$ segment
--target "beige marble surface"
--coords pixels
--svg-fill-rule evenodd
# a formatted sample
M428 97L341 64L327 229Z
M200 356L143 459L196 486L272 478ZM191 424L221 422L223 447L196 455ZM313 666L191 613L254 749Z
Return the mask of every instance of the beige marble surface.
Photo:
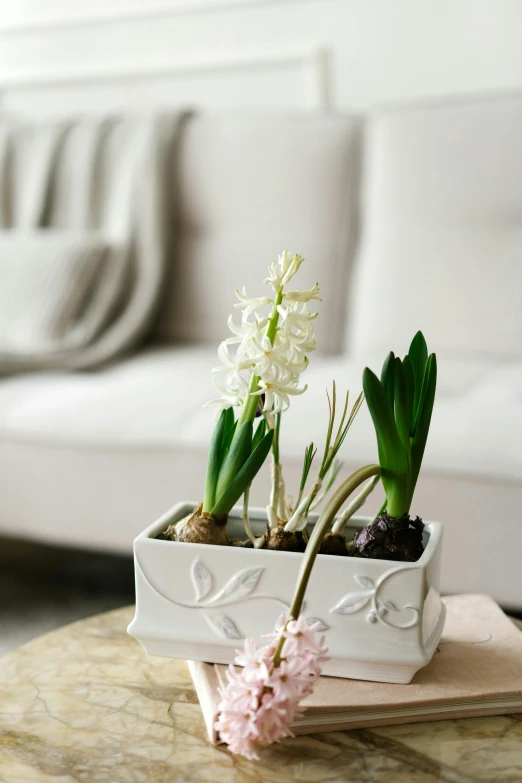
M435 781L505 783L522 782L522 718L502 717L448 721L298 737L264 752L259 763L250 762L208 744L200 711L185 662L146 657L137 643L125 633L133 611L129 607L76 623L39 638L0 659L0 783L282 783L288 781L362 783L431 783Z

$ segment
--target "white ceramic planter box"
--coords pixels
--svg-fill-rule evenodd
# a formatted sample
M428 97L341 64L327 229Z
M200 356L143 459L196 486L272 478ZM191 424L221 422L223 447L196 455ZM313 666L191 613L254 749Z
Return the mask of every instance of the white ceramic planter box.
M261 635L272 631L280 614L287 610L292 598L302 554L173 542L155 539L158 533L193 510L196 503L181 503L137 537L134 543L136 582L136 614L128 629L149 654L219 663L231 663L244 638L253 638L261 644ZM429 662L438 643L444 622L445 610L439 594L439 579L442 533L441 523L429 522L425 526L426 546L422 557L414 563L320 555L316 559L307 591L304 612L309 621L319 621L329 649L330 661L324 665L323 674L386 682L408 683L419 669ZM231 535L245 538L239 510L234 510L228 522ZM257 533L267 526L264 511L254 509L251 513L252 526ZM367 524L366 518L354 518L353 528Z

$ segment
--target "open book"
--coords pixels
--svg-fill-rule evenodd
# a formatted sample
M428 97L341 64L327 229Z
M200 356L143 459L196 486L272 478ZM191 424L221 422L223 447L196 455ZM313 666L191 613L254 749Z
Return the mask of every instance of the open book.
M319 678L313 694L304 699L305 712L291 728L295 734L312 733L391 724L522 712L522 633L490 597L479 595L463 595L445 598L447 613L444 631L438 648L430 664L418 672L410 684L403 685L324 677ZM219 689L226 684L226 666L189 661L188 665L199 698L210 739L213 743L220 742L214 729L220 698Z

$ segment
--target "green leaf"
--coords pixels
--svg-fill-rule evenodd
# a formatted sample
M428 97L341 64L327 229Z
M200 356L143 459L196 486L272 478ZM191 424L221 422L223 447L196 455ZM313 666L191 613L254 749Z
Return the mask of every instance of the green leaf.
M423 385L423 395L420 405L420 411L417 424L415 437L412 444L411 491L412 497L416 484L421 466L430 426L436 391L437 373L437 364L435 354L431 354L428 359L426 367L425 378Z
M384 362L381 374L381 382L387 398L390 410L393 415L394 407L394 368L395 356L393 352L390 352Z
M262 439L246 460L240 469L231 480L212 508L210 513L216 517L221 517L227 515L251 483L266 459L271 447L274 434L274 430L270 429Z
M266 431L266 420L262 417L258 425L255 433L252 440L252 452L261 441L265 435Z
M398 433L409 460L410 450L410 432L412 425L412 411L413 401L410 396L410 388L406 380L403 364L400 358L396 358L394 364L394 387L395 409L395 419Z
M229 407L226 411L225 423L223 437L221 455L221 462L229 448L235 432L237 422L234 419L234 411L232 407Z
M227 411L231 409L222 410L212 435L209 450L205 487L203 506L203 511L208 512L215 502L216 487L218 479L221 461L223 436L227 417Z
M415 383L413 366L409 355L406 355L402 362L404 373L410 404L410 415L411 427L413 427L414 417L415 416L414 405Z
M312 442L305 450L301 480L299 489L300 493L304 491L306 484L310 471L317 449L314 449L314 443Z
M336 386L335 381L333 381L332 388L332 400L330 397L328 390L326 391L329 410L329 416L326 439L324 450L323 458L319 472L319 476L324 476L328 470L329 460L331 456L331 440L333 432L333 428L335 419L336 405Z
M417 406L413 423L412 432L412 437L415 439L417 432L421 414L422 412L427 392L429 375L428 370L428 363L427 363L422 382Z
M380 465L382 470L382 482L385 489L388 501L388 512L393 516L400 517L408 511L409 481L409 463L407 453L401 441L383 386L377 377L370 369L366 368L363 373L363 389L376 432Z
M220 468L216 491L216 497L221 496L230 482L238 472L250 454L252 449L252 441L253 427L251 421L245 421L236 431L228 452L225 456Z
M414 416L418 415L418 409L423 380L425 372L428 355L428 351L426 341L421 331L418 331L414 337L410 346L408 354L412 363L413 368L415 385L414 402Z
M345 399L345 403L342 416L333 442L324 457L318 474L321 479L325 477L333 465L337 455L343 444L347 436L349 430L364 400L364 395L361 393L356 400L348 417L349 393L347 393Z

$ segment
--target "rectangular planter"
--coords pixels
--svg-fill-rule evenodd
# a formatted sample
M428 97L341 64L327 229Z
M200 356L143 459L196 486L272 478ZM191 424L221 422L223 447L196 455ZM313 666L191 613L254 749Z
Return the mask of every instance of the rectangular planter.
M136 586L136 614L128 629L148 654L218 663L231 663L244 638L253 638L261 645L261 635L272 631L280 614L287 611L293 595L302 554L174 542L155 539L164 528L191 513L197 503L180 503L137 537L134 543ZM417 671L430 661L441 634L446 611L438 590L443 525L428 521L425 527L425 550L419 561L412 563L322 555L317 557L307 590L303 612L310 622L319 621L331 658L322 668L325 675L386 682L409 683ZM239 509L235 509L228 520L230 536L245 537ZM252 528L259 534L266 528L265 510L253 509L251 513ZM364 518L353 518L347 537L370 520Z

